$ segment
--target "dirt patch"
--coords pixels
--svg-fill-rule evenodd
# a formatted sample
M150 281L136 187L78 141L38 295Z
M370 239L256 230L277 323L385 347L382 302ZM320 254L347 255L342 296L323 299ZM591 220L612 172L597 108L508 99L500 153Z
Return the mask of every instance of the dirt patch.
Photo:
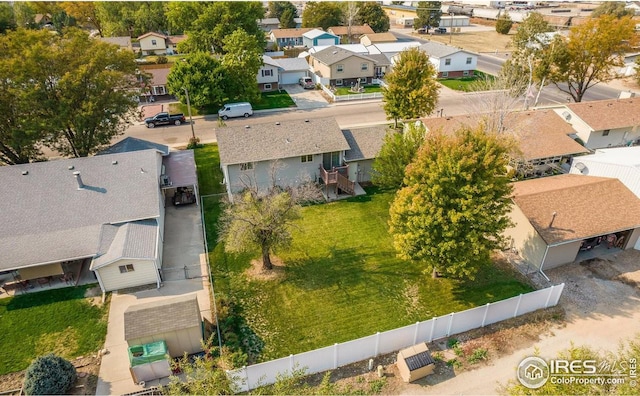
M73 395L95 395L101 359L96 355L86 357L79 357L71 361L77 371L78 378L74 387L70 390L68 394ZM25 372L21 371L0 376L0 392L12 395L19 395L23 384ZM14 390L16 392L10 392Z
M511 42L515 29L512 29L512 33L505 35L499 34L495 31L467 32L454 33L450 36L449 34L442 34L422 35L415 33L411 34L417 37L449 45L450 41L452 46L458 47L475 52L483 52L512 51Z
M271 260L273 267L270 271L263 268L263 261L260 259L255 259L251 261L251 266L246 270L245 274L251 279L266 281L280 279L285 276L285 264L279 257L273 256Z

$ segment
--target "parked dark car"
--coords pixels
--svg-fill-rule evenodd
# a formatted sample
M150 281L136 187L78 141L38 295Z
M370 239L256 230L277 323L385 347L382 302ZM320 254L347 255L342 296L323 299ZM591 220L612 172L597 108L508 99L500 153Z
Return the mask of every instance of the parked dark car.
M159 125L170 125L168 124L180 125L186 121L184 114L180 113L174 114L170 114L167 112L158 113L152 117L146 118L144 121L147 128L153 128Z
M447 33L447 29L443 27L439 27L434 29L434 32L438 34L442 34Z

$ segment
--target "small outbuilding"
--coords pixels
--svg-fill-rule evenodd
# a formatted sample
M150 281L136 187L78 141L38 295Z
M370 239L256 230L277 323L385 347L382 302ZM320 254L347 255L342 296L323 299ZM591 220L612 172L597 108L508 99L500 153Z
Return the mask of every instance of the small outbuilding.
M397 365L399 372L405 382L412 382L433 373L435 366L435 362L431 356L426 343L421 343L402 350L398 353L396 366Z

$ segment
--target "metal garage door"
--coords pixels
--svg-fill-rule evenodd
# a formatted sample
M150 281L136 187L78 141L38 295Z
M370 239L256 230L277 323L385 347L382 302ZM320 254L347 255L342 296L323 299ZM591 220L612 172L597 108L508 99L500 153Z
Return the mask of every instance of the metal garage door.
M331 45L335 45L335 39L331 38L327 39L318 39L317 46Z
M298 84L300 78L307 76L305 71L298 71L296 72L289 72L281 73L281 84Z

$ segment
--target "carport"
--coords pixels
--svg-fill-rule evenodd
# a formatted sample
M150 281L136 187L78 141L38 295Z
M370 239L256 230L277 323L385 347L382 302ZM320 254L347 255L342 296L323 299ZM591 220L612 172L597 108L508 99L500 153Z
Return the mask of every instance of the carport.
M196 204L199 205L197 172L193 150L183 150L179 151L173 151L167 156L163 157L161 177L160 182L165 199L173 197L175 195L178 188L191 188L196 199Z

